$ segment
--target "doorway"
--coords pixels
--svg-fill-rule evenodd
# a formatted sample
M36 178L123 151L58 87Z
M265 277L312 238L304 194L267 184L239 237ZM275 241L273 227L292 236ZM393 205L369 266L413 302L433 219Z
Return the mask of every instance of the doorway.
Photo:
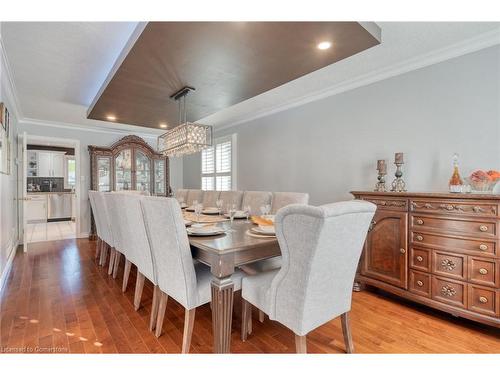
M80 144L79 140L40 136L24 133L19 135L20 160L22 160L20 167L19 195L22 196L20 211L20 236L24 246L24 250L27 251L31 242L53 241L80 237Z

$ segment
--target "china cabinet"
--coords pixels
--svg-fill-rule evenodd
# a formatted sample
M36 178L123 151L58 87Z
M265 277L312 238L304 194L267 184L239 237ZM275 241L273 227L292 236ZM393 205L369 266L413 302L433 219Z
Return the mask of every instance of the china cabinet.
M166 196L170 194L169 180L169 169L168 158L158 153L140 137L130 135L121 139L109 147L95 146L87 146L90 154L91 176L91 180L90 185L91 189L103 192L111 191L132 190L148 191L151 195L162 196ZM91 238L94 238L94 224L92 218L92 225Z
M500 220L500 195L488 194L416 193L366 192L352 192L355 198L370 201L378 206L369 230L354 287L357 291L366 284L385 290L405 298L458 316L494 326L500 327Z

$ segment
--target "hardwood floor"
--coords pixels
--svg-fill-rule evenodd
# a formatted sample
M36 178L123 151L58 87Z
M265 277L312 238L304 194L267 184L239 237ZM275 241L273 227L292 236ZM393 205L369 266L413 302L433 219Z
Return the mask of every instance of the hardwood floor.
M136 312L133 305L136 274L133 266L127 293L121 293L123 262L117 280L107 275L107 267L99 267L94 260L95 243L87 240L63 240L30 244L30 253L18 252L1 298L0 323L0 352L113 353L180 353L181 349L184 320L184 308L169 298L163 326L163 335L158 339L148 329L153 290L152 284L146 281L141 308ZM355 353L500 353L500 330L467 321L381 293L361 292L353 294L353 304L350 316ZM283 326L266 318L261 324L254 310L253 332L244 343L240 340L241 299L236 296L232 340L232 353L291 353L295 351L294 334ZM345 353L340 317L326 324L309 334L307 344L309 353ZM190 353L211 353L212 347L211 310L208 305L197 309Z

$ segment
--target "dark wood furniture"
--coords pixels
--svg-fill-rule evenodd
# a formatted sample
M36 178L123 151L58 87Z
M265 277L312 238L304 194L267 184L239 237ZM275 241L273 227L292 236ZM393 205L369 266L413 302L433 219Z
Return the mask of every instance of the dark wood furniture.
M214 353L229 353L231 341L231 328L233 308L233 300L234 284L230 277L239 266L280 255L281 253L278 242L276 238L266 239L251 237L246 232L253 224L235 220L233 224L233 230L222 235L206 237L189 237L194 259L210 266L213 277L211 284L212 308L212 322L214 338ZM229 223L225 222L218 225L229 227Z
M131 135L124 137L109 147L88 145L90 156L90 190L103 191L137 190L148 191L151 195L164 196L170 195L169 172L169 162L168 158L158 153L140 137ZM91 222L91 239L95 238L95 228L93 216Z
M500 234L500 195L479 194L423 193L386 193L354 191L355 198L373 202L378 207L368 234L356 280L355 291L365 284L371 285L403 297L458 316L500 328Z

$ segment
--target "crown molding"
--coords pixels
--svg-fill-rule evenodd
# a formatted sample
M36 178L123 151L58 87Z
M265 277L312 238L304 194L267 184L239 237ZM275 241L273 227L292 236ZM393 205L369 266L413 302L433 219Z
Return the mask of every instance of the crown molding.
M215 125L213 130L218 131L226 129L299 106L374 83L380 81L425 67L496 45L500 44L500 28L487 32L480 35L413 58L404 61L360 76L320 90L289 100L283 104L269 107L251 114L233 118L227 122L220 125Z
M13 106L9 110L15 117L18 121L23 117L20 105L20 102L17 95L17 90L13 78L12 70L11 70L6 51L5 46L1 34L0 35L0 47L1 61L4 71L4 73L7 78L7 89L6 95L9 99L9 103Z
M124 124L117 124L121 128L113 127L106 125L93 124L91 125L83 125L79 124L44 120L31 118L24 118L18 121L19 124L24 124L42 126L87 132L123 135L128 135L133 134L145 138L155 139L159 135L164 133L164 131L157 129L150 129L150 131L144 131L143 127Z

